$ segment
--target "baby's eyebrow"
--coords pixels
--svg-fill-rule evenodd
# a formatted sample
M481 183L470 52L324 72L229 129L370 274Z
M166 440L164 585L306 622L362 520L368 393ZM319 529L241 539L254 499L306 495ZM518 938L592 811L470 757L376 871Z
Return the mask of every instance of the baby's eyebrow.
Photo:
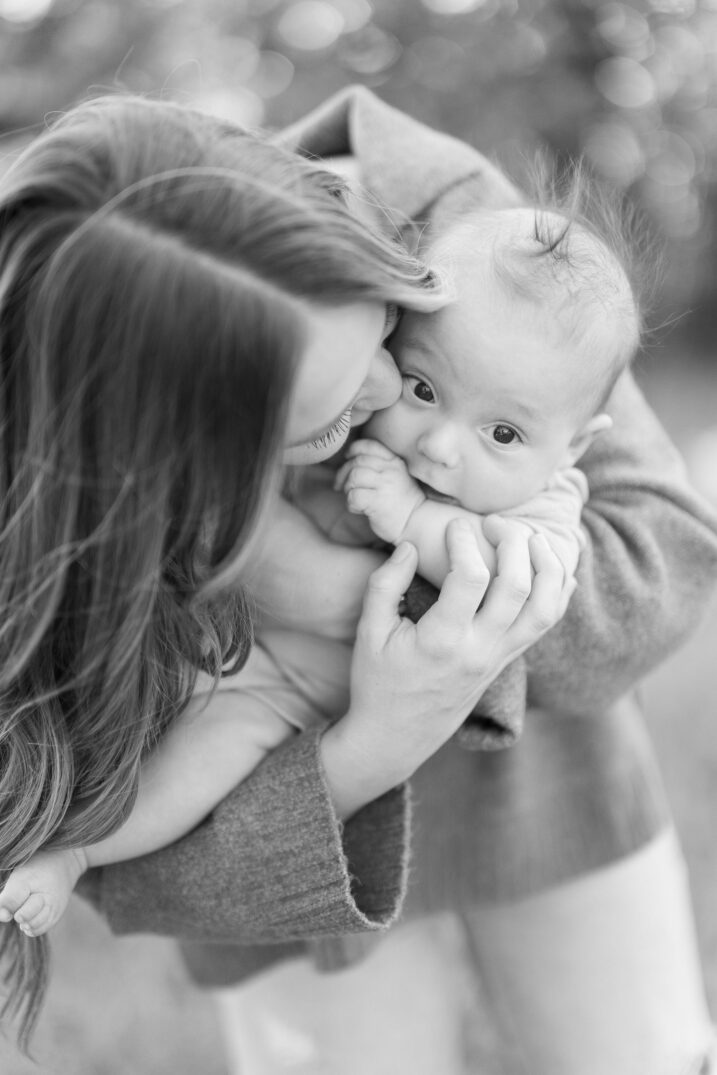
M428 358L433 358L436 354L435 349L421 339L410 336L401 340L397 350L409 349L418 351Z
M533 421L541 417L541 413L538 409L534 408L528 403L524 403L517 399L511 400L511 408L526 420Z

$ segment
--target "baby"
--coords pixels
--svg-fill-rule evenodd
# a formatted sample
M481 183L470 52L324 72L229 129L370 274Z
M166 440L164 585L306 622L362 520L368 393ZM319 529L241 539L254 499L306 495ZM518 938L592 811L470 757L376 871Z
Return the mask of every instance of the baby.
M580 542L574 497L588 498L584 476L574 466L596 435L610 427L611 419L601 409L619 374L627 366L639 343L638 315L630 284L615 255L583 226L571 226L559 214L515 209L477 213L452 228L432 253L434 263L450 262L456 289L455 300L435 314L407 316L390 344L404 384L400 399L390 407L375 414L365 430L373 439L354 442L336 481L346 491L349 510L366 514L375 535L393 544L406 539L418 547L420 574L439 586L446 574L445 526L459 515L471 521L490 567L494 549L483 540L482 517L495 512L514 517L533 530L545 533L569 575L575 571Z
M601 409L615 381L635 352L639 338L639 318L629 281L617 255L588 228L556 213L525 208L476 212L452 226L432 250L428 259L452 271L456 298L436 314L406 314L390 344L404 383L400 400L371 419L367 438L354 442L335 478L312 466L310 484L296 502L335 539L351 543L346 511L365 515L375 536L387 542L410 541L418 548L420 573L439 586L449 570L444 538L447 522L459 515L469 519L490 567L496 554L483 532L483 518L492 512L510 516L531 531L545 534L569 576L575 572L581 547L580 510L587 495L586 480L574 466L593 438L611 423ZM347 707L351 647L309 634L274 630L265 633L240 672L222 679L216 692L209 677L200 674L195 700L175 722L144 764L136 803L125 824L107 838L88 847L42 851L13 871L0 895L0 922L14 919L28 936L40 936L57 922L81 873L87 868L141 855L173 842L192 829L283 740L322 718L337 718ZM346 500L330 486L346 490Z

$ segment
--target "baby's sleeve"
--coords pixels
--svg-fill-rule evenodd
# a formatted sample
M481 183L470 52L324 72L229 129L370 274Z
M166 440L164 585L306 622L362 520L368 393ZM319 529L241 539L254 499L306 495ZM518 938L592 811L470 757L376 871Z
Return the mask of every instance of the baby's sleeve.
M529 670L529 702L555 710L578 714L599 713L627 691L687 638L699 625L717 586L717 517L709 505L690 488L681 458L643 397L630 373L624 374L606 408L613 418L613 428L597 439L580 461L591 491L582 516L585 544L576 575L578 585L564 618L525 654Z
M526 525L536 534L543 534L564 568L567 577L572 577L576 572L581 553L585 546L585 537L581 524L582 511L589 495L588 482L583 472L574 466L557 471L552 477L545 489L525 503L500 513L507 518L511 518Z

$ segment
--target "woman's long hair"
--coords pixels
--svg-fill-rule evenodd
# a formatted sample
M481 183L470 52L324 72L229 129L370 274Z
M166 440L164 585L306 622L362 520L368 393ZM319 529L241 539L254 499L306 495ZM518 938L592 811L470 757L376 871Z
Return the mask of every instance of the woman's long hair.
M31 145L0 182L0 880L42 847L82 846L116 830L132 806L142 755L189 700L198 668L218 676L228 660L239 666L252 642L247 601L231 580L277 487L287 407L304 340L303 303L396 302L422 309L436 303L430 273L391 238L374 235L347 210L338 181L317 166L225 124L171 104L114 96L85 104L65 115ZM47 971L44 943L24 937L13 923L1 928L9 991L4 1010L19 1019L19 1041L25 1048L40 1006Z

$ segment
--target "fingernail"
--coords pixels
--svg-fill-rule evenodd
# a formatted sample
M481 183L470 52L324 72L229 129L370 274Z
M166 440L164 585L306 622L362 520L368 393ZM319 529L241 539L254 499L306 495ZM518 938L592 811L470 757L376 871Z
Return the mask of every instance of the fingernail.
M397 562L401 562L407 560L413 551L413 546L407 542L401 542L396 547L392 556L392 559Z

